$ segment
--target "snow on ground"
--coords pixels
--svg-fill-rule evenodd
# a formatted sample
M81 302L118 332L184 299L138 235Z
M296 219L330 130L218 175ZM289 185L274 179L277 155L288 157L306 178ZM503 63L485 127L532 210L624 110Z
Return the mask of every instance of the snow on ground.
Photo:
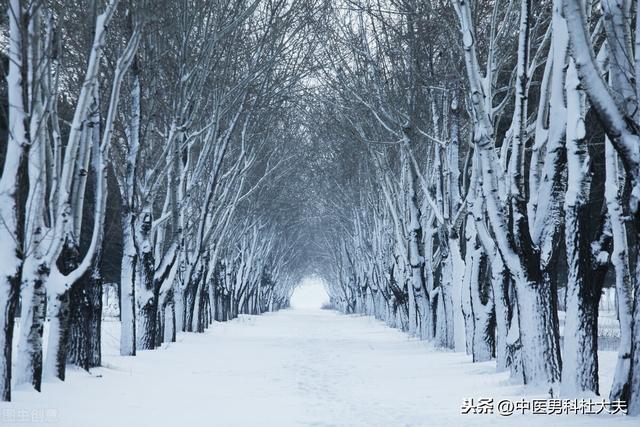
M484 397L521 399L523 386L509 385L506 373L495 374L493 362L473 364L466 355L437 350L369 317L345 316L332 311L312 310L287 310L260 316L244 316L231 322L214 324L205 334L181 334L177 342L159 350L142 352L136 357L117 357L118 322L104 322L105 366L88 373L72 369L65 383L47 383L42 394L31 391L15 391L14 402L0 404L0 425L54 425L74 427L171 426L447 426L523 425L568 426L637 426L637 420L618 415L535 415L503 417L496 415L462 415L460 409L464 397ZM608 390L615 361L615 352L601 352L602 390ZM17 416L42 415L39 422L21 422ZM537 397L527 390L526 399Z

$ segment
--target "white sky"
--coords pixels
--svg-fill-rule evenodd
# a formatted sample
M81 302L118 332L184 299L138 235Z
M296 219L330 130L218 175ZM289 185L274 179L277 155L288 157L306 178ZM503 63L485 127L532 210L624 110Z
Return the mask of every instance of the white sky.
M320 309L324 302L328 302L329 298L322 279L314 277L308 277L303 279L299 285L295 288L291 298L291 307L299 309Z

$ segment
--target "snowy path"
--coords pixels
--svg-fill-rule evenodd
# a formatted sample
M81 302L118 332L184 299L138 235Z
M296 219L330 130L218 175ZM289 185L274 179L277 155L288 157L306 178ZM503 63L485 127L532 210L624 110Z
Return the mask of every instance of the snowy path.
M245 316L232 322L217 324L204 334L182 334L178 343L161 350L144 352L135 358L105 356L105 367L88 374L72 370L66 383L46 384L43 394L21 391L15 394L13 403L0 405L4 416L24 415L35 410L47 410L52 422L35 424L76 427L93 426L367 426L448 426L510 424L516 419L526 425L631 425L634 421L618 416L555 416L501 417L497 415L460 415L462 397L511 397L515 401L522 392L521 386L506 385L506 374L495 374L492 363L472 364L467 356L430 349L427 344L417 341L370 318L339 315L334 312L290 310L261 316ZM7 416L0 425L26 425L22 422L11 423Z

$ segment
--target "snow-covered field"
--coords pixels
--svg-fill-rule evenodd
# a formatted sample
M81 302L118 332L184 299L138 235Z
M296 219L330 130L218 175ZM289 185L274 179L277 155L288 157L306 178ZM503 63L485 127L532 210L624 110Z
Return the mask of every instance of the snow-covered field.
M66 383L46 383L43 392L15 391L13 403L0 403L0 425L54 425L74 427L170 426L449 426L503 425L588 426L637 426L637 420L618 415L515 415L508 417L496 415L461 415L461 404L464 398L492 397L497 400L542 397L518 385L509 385L507 373L494 373L494 362L473 364L467 355L437 350L369 317L345 316L332 311L312 310L288 310L260 316L243 316L231 322L216 324L203 334L180 334L178 342L160 350L143 352L136 357L117 357L118 322L104 322L104 367L89 373L71 369ZM616 353L604 351L600 353L602 390L608 391Z

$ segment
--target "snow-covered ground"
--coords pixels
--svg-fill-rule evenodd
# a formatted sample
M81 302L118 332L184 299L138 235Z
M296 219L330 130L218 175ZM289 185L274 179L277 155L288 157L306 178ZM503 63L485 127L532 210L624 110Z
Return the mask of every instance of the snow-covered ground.
M88 373L72 369L65 383L44 384L44 392L16 391L13 402L0 404L0 425L56 425L68 427L179 426L448 426L505 425L584 426L636 426L638 420L619 415L517 415L506 417L495 415L461 415L461 404L464 398L492 397L497 400L541 397L518 385L509 385L507 373L494 373L494 362L473 364L466 355L437 350L369 317L345 316L332 311L312 310L287 310L260 316L244 316L231 322L216 324L203 334L181 334L177 342L163 349L143 352L136 357L117 357L118 322L104 322L105 366ZM615 352L601 352L602 389L608 391L615 361Z

